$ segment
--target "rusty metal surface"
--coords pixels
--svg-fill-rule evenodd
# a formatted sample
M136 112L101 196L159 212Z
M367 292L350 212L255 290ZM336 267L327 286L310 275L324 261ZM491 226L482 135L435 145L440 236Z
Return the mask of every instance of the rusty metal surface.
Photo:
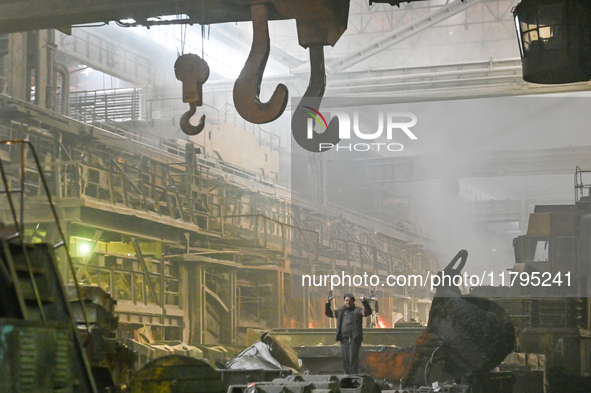
M297 352L290 346L284 344L280 341L275 338L271 333L265 332L261 337L261 341L269 346L271 355L282 365L296 369L299 369L298 358Z
M400 349L388 348L377 351L366 351L361 353L361 368L375 377L392 381L396 381L405 380L414 362L418 352L415 346L411 348Z
M196 54L185 54L178 57L174 65L175 74L176 78L182 82L183 86L183 94L182 96L183 102L191 102L195 103L199 106L202 105L202 86L208 78L210 73L208 63Z
M173 355L159 358L149 363L135 374L128 390L133 393L223 393L225 389L222 382L221 377L206 361L183 356Z
M281 13L289 18L296 19L299 44L303 47L307 48L311 45L329 45L334 46L347 27L349 8L349 0L303 0L296 2L289 0L279 0L275 2L275 6Z
M92 285L79 285L81 300L86 303L92 303L102 307L108 312L113 313L115 312L115 305L117 304L117 300L111 297L111 295L98 286ZM76 288L73 284L70 284L65 286L67 300L70 302L78 301L79 297Z
M296 348L299 358L303 364L302 368L313 374L342 373L342 357L340 345L336 344L328 346L300 346ZM386 351L393 347L366 345L362 345L360 350L361 358L364 359L367 357L370 367L366 369L375 369L371 363L379 364L385 360L382 355L378 356L372 356L372 354L382 351ZM364 364L361 364L362 373L367 371L364 368ZM379 377L379 375L373 375Z
M361 363L371 374L393 381L403 380L407 384L428 384L428 381L457 379L465 374L486 372L501 363L512 350L515 344L515 330L508 315L501 306L487 299L463 295L455 285L439 287L431 307L427 329L409 349L393 349L371 354L364 353L361 357ZM467 259L467 252L462 249L442 272L449 276L460 275Z
M284 85L279 83L268 102L264 103L260 102L260 89L263 75L270 51L270 40L268 26L268 4L263 3L251 5L253 28L253 42L250 53L242 70L234 86L233 94L234 104L239 114L246 120L256 124L268 123L276 119L284 112L288 99L288 88Z
M194 115L198 106L202 106L203 102L202 86L209 77L210 70L207 62L195 54L183 54L177 59L174 66L176 78L182 82L183 94L183 102L190 103L190 110L183 114L180 120L180 127L182 131L189 135L197 135L203 130L205 123L205 115L202 115L197 126L193 126L190 122L190 118Z
M118 326L118 317L111 313L101 306L92 303L84 305L84 311L86 314L86 318L89 324L94 325L106 330L116 330ZM72 302L70 305L73 321L82 326L86 323L80 302Z

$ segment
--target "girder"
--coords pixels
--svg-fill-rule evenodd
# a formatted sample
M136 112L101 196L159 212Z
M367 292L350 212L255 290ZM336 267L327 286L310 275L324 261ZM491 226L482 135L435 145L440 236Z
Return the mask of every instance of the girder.
M461 157L452 157L440 155L419 155L410 157L394 158L380 158L364 160L358 167L377 165L401 165L409 168L409 177L405 179L383 180L374 179L372 183L381 184L396 182L406 182L436 180L443 178L451 169L458 178L485 177L531 176L542 173L546 175L572 174L576 166L587 168L591 167L591 158L588 153L591 146L572 146L563 148L527 150L512 150L466 154Z
M186 14L189 18L183 23L196 23L203 24L250 20L250 7L247 3L241 4L225 0L212 2L188 0L171 0L167 1L159 0L104 0L100 2L67 0L63 1L34 0L24 1L16 0L0 4L0 33L5 33L53 28L57 29L64 28L74 25L122 20L131 18L138 22L145 21L149 18L156 18L161 16ZM269 16L270 20L284 19L274 7L270 7Z
M353 53L328 63L328 67L334 71L342 71L378 53L391 46L409 38L429 27L434 25L473 6L475 4L485 0L457 0L455 1L411 22L411 23L386 34L379 38L365 45Z

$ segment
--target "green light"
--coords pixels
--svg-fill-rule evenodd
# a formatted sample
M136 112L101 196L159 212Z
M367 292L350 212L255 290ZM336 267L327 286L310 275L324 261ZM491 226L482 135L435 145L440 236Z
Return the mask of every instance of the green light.
M87 243L84 243L80 244L78 249L80 254L83 255L85 255L89 253L90 251L90 245Z

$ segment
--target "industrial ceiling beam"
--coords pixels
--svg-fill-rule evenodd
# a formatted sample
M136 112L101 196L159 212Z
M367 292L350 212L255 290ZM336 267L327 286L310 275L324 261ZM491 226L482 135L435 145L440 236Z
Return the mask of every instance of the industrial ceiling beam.
M250 5L246 1L242 3L228 0L207 1L203 0L104 0L100 1L84 0L64 0L60 1L42 0L13 0L0 3L0 33L6 33L54 28L59 29L75 25L133 19L137 22L145 21L149 18L154 18L167 15L188 15L189 19L184 23L196 23L203 24L220 23L250 20ZM286 19L274 7L269 7L269 20Z
M442 155L421 155L399 158L385 158L367 159L355 165L361 172L364 166L383 165L398 165L409 168L409 174L407 178L372 180L371 183L380 184L440 180L452 173L458 178L507 177L517 176L552 175L572 174L575 167L591 168L590 146L571 146L562 148L546 149L501 151L466 153L462 157Z
M583 91L591 91L591 83L585 82L561 85L545 85L528 83L522 80L521 59L509 59L505 60L491 60L480 62L439 65L420 67L394 68L342 72L329 77L326 92L326 97L361 97L366 96L371 98L388 97L397 103L408 102L437 101L455 99L527 95ZM303 74L274 76L266 78L266 83L284 82L291 91L302 91ZM204 91L214 91L231 90L232 81L212 81L204 85Z
M247 48L252 42L253 38L252 34L246 32L231 24L222 24L211 30L214 37L222 36L229 39L238 44L239 48ZM291 70L307 62L302 60L301 60L291 55L275 45L271 45L270 58L287 67Z
M365 60L389 47L413 36L419 32L442 21L447 19L454 15L466 10L475 4L486 0L456 0L439 8L435 11L421 17L411 23L382 36L359 49L355 52L327 63L328 68L335 72L340 72L364 60Z

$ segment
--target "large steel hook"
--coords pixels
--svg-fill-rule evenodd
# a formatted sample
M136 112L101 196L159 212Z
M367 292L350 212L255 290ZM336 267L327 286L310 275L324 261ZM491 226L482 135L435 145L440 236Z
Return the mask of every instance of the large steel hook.
M233 93L234 104L239 114L248 121L258 124L268 123L278 118L285 110L288 99L288 90L285 85L279 84L268 102L262 103L259 98L261 82L270 51L270 42L267 19L267 5L263 3L250 5L253 25L253 42L250 53L238 78L235 83Z
M303 148L311 152L320 152L328 150L340 141L339 132L339 123L337 117L333 117L328 124L319 111L326 84L326 77L324 59L324 45L320 44L310 44L308 48L310 56L311 73L308 87L302 99L293 114L292 121L292 134L297 143ZM325 128L324 133L318 133L310 128L314 121L318 122L321 128Z
M209 67L207 63L196 54L186 54L180 56L175 63L175 75L183 84L183 102L188 102L190 106L190 110L183 114L180 121L180 127L185 134L192 135L197 135L204 129L205 121L205 115L202 115L197 126L193 126L190 122L190 118L195 114L197 106L201 106L203 102L202 97L202 86L209 76Z

